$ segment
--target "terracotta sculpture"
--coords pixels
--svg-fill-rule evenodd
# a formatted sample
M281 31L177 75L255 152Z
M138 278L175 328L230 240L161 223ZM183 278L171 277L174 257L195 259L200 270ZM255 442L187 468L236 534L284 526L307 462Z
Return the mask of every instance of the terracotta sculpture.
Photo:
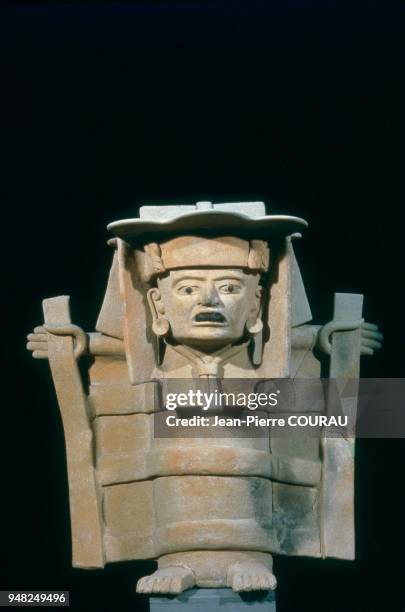
M85 568L103 567L106 562L134 559L158 559L158 570L137 583L138 592L178 593L195 585L203 587L230 587L236 591L275 589L271 553L351 559L354 554L353 500L353 440L341 438L186 438L154 437L153 415L163 409L159 393L159 381L166 379L236 378L320 378L320 363L314 352L315 347L330 354L330 376L338 379L358 377L360 354L372 354L382 341L376 327L362 321L362 295L336 294L333 320L322 328L310 324L311 313L291 242L307 224L300 218L265 214L263 203L217 204L204 202L191 206L141 207L140 218L114 222L108 227L116 237L109 241L115 250L107 290L94 333L87 334L71 323L67 296L44 300L45 324L29 335L28 347L35 357L49 359L65 431L69 482L74 566ZM76 361L84 354L92 355L89 392L84 390Z

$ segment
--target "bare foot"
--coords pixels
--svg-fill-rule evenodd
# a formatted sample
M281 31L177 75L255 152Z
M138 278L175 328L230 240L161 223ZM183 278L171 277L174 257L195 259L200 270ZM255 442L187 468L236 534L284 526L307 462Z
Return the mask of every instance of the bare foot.
M153 574L141 578L137 583L136 590L139 593L168 593L177 594L195 586L195 577L193 572L189 569L181 567L169 567L156 570Z
M243 562L229 567L227 575L227 585L237 592L264 590L273 590L276 588L277 582L275 577L271 570L263 564L258 562Z

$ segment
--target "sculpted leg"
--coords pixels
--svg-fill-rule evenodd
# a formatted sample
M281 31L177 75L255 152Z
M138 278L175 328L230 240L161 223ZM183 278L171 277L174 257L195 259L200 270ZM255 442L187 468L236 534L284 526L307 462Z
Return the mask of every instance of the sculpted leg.
M196 583L194 574L191 569L182 567L174 567L176 566L157 570L151 575L143 577L138 581L136 589L137 593L166 593L179 594L185 590L193 587Z
M275 577L271 570L265 565L259 562L252 562L248 561L246 562L238 563L230 566L227 575L227 585L237 592L263 590L273 590L276 588L277 582Z

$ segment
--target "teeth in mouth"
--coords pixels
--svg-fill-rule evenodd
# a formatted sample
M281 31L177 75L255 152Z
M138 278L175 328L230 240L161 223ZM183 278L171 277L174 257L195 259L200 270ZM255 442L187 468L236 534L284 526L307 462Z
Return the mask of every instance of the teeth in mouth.
M226 323L225 318L221 313L217 312L208 312L204 313L200 313L196 315L195 320L197 322L209 322Z

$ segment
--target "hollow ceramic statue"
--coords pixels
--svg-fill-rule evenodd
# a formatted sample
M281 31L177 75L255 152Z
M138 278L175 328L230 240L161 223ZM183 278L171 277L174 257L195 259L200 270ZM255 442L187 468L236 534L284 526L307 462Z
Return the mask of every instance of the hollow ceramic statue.
M158 382L167 379L320 378L319 351L330 354L329 375L334 378L358 378L361 354L371 354L380 346L381 336L375 326L362 321L362 295L335 294L333 319L323 327L310 325L311 313L291 242L307 225L304 220L290 216L266 215L263 203L215 204L200 202L193 206L142 206L139 218L113 222L109 227L114 255L106 292L94 333L86 333L70 321L68 296L44 300L44 324L28 336L28 347L35 357L49 360L65 431L69 487L74 567L99 568L109 562L140 559L157 559L158 570L138 581L137 590L144 593L179 593L191 587L229 587L236 591L275 589L276 579L272 570L272 553L350 559L354 557L353 440L344 437L316 438L154 437L154 414L162 410ZM82 385L77 360L83 355L92 355L88 394Z

